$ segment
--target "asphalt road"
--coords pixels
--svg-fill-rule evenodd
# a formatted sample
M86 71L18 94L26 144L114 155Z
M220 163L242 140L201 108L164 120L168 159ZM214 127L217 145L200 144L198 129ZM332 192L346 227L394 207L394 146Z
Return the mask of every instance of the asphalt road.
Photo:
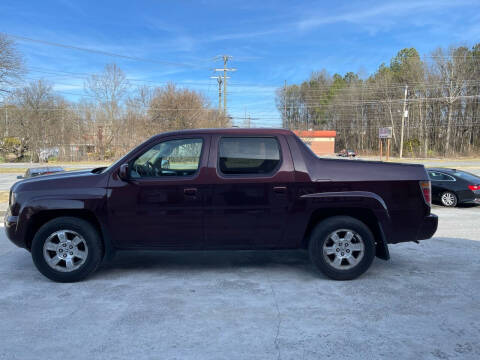
M387 262L376 259L371 269L359 279L347 282L332 281L314 271L305 253L300 251L224 252L136 252L120 254L111 264L105 265L87 281L74 284L59 284L49 281L36 271L28 252L12 245L0 231L0 359L229 359L480 359L480 235L478 231L480 210L478 206L453 209L434 207L434 212L440 215L440 226L435 238L417 244L409 243L390 246L392 259Z
M17 178L18 175L23 175L23 173L0 173L0 191L8 191L13 184L17 181L19 181Z

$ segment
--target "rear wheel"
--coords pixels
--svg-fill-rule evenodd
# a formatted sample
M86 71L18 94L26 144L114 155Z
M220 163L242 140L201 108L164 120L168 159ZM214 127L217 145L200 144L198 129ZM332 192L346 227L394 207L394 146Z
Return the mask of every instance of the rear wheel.
M61 282L75 282L83 279L96 270L101 262L103 254L103 244L98 232L93 225L82 219L71 217L61 217L52 220L43 225L37 232L34 237L31 250L34 263L39 271L45 276L54 281Z
M457 197L453 192L446 191L442 193L441 198L441 204L447 207L454 207L456 206L458 202L458 198Z
M314 265L327 276L336 280L350 280L359 276L369 269L375 255L375 245L373 235L368 227L362 222L354 218L346 216L336 216L323 221L316 226L312 233L309 245L309 251L310 257Z

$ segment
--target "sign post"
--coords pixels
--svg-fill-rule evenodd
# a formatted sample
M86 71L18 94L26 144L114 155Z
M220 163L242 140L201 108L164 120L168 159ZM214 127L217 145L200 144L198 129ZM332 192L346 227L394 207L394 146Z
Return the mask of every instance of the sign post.
M380 161L382 160L383 146L383 139L386 139L386 160L389 161L390 151L390 143L392 136L392 127L385 127L383 128L379 128L379 141L380 157Z

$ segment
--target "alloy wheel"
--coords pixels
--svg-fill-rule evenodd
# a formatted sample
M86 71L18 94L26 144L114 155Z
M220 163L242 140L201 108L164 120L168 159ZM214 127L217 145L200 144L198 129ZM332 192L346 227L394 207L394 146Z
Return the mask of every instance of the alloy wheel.
M70 272L79 269L85 262L88 256L88 248L85 240L81 235L74 231L70 230L60 230L51 234L46 240L43 247L43 254L45 262L53 269L62 272Z
M323 255L324 259L329 265L338 270L348 270L356 266L362 259L365 253L365 245L360 235L355 231L347 229L340 229L331 233L323 245Z
M441 200L444 205L447 206L453 206L456 204L456 200L455 195L449 192L444 192L446 193L442 194Z

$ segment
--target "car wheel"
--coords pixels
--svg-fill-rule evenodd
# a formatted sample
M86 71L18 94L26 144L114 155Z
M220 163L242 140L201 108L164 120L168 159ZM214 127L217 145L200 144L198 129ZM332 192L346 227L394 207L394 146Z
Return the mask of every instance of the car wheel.
M337 280L351 280L363 274L371 265L375 256L375 244L373 235L369 228L362 222L354 218L347 216L335 216L327 219L318 224L312 232L309 244L309 252L311 260L316 267L318 269L330 278Z
M443 192L441 196L441 204L447 207L454 207L457 205L458 201L458 199L456 195L452 192L446 191L447 192Z
M33 261L38 270L45 276L53 281L62 282L71 282L80 281L96 270L102 261L103 253L103 244L98 232L92 224L82 219L73 217L61 217L52 220L41 226L33 238L31 250Z

